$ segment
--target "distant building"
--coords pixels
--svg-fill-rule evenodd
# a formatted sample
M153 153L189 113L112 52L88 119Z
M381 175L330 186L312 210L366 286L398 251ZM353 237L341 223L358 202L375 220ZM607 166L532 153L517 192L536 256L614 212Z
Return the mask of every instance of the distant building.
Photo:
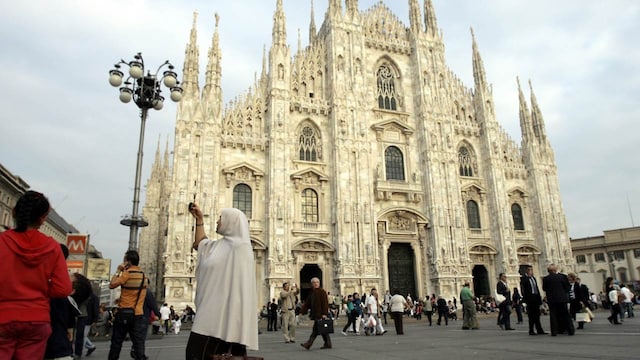
M20 177L12 173L0 163L0 232L10 228L14 227L14 223L12 211L17 201L26 191L31 190L30 185ZM39 229L41 232L53 238L60 243L67 244L67 234L76 234L80 232L76 227L68 223L56 210L52 208L45 222ZM86 263L86 258L102 258L102 253L96 249L93 245L89 244L86 252L86 256L71 255L69 260L79 260ZM111 303L111 294L100 289L100 296L102 300L107 299L103 302ZM94 288L99 289L99 284Z
M20 177L13 174L2 165L0 163L0 221L1 231L14 226L14 221L12 215L12 210L18 200L26 191L31 190L29 184ZM78 233L77 229L66 221L55 209L52 209L45 223L40 229L41 232L52 237L60 243L66 243L66 235L69 233Z
M605 230L603 236L590 237L575 239L571 239L571 246L576 265L575 269L579 276L584 277L584 274L592 274L597 283L595 288L590 287L592 292L597 293L602 290L602 284L606 278L610 276L619 281L626 284L634 284L636 290L640 290L640 227L633 227L611 230Z

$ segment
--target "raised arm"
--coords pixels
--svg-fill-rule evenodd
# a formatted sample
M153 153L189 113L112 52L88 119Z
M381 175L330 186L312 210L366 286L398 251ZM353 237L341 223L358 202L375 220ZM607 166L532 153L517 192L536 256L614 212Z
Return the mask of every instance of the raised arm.
M195 227L195 232L193 246L193 250L197 250L200 242L207 237L204 228L204 219L202 211L201 211L196 203L190 203L189 211L196 220Z

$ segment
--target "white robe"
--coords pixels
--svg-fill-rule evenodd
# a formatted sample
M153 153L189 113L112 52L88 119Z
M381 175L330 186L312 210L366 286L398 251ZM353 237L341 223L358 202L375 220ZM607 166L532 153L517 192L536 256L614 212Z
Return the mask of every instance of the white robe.
M198 262L196 270L197 289L195 298L196 314L192 331L199 334L218 338L227 342L238 343L243 345L252 350L258 350L258 331L256 319L257 303L254 256L249 236L248 222L244 214L238 209L223 209L221 213L220 226L217 232L224 237L215 241L205 238L198 244Z

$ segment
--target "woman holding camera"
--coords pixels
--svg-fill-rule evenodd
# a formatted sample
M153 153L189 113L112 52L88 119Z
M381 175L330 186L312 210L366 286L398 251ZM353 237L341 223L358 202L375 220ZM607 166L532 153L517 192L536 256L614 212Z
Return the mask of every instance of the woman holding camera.
M195 232L193 248L198 251L198 260L196 271L197 288L195 298L195 303L197 311L186 349L186 360L209 358L215 354L223 354L230 352L234 355L246 355L247 348L258 351L258 330L255 315L257 308L256 286L253 251L249 236L249 225L245 215L240 210L231 208L222 209L217 225L216 232L224 237L215 241L208 238L204 229L205 224L203 214L198 205L191 203L188 210L195 218Z

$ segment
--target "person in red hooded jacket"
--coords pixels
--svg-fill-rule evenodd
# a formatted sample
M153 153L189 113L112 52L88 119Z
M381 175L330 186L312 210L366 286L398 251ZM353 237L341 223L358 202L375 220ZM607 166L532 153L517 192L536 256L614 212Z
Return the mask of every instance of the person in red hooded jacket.
M12 212L16 228L0 233L0 279L1 284L0 289L0 359L43 359L48 337L52 332L50 322L50 297L65 297L71 294L72 287L65 260L60 245L52 238L43 234L38 230L45 221L51 208L48 200L43 194L33 191L27 191L18 200Z

